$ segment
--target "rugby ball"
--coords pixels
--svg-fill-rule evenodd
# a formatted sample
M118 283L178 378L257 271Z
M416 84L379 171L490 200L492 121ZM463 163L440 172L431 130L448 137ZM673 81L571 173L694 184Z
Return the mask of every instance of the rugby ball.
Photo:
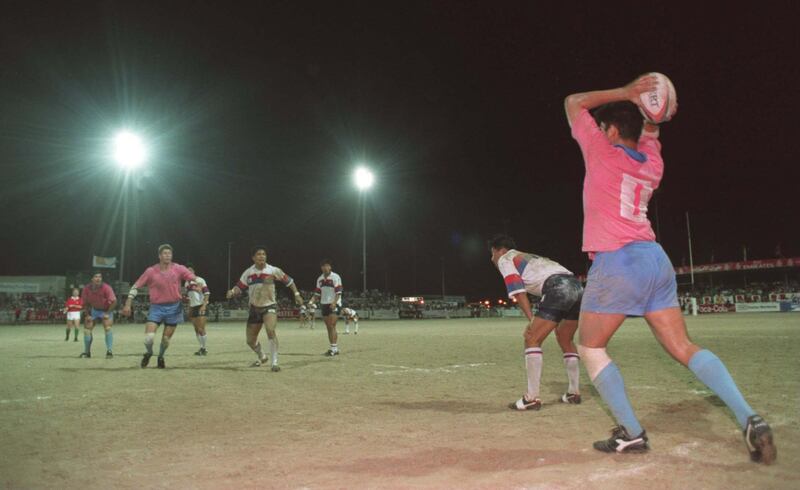
M671 81L666 75L656 72L644 74L643 76L655 76L657 81L656 90L640 94L640 101L639 105L640 111L646 120L654 124L660 124L668 121L673 117L677 110L677 97L675 88Z

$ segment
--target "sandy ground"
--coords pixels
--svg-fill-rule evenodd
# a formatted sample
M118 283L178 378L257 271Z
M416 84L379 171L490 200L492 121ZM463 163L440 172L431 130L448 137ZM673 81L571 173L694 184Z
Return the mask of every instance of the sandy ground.
M638 414L651 439L652 451L644 455L607 455L591 450L591 441L605 437L613 422L583 373L583 405L569 406L555 402L567 386L561 355L553 337L545 343L543 394L546 404L540 412L518 413L505 408L524 391L521 321L507 319L363 322L360 335L340 336L341 357L325 359L326 337L318 321L317 330L299 329L294 321L279 324L282 372L247 367L255 357L244 344L243 324L211 324L208 357L193 357L197 345L191 325L181 325L167 356L168 370L139 369L143 332L141 325L122 325L115 328L115 359L105 360L102 334L96 336L92 359L77 359L82 343L64 342L62 326L0 326L0 440L0 485L5 488L193 488L204 489L229 488L473 488L502 489L565 488L800 488L800 361L794 349L800 340L800 316L792 314L731 314L688 319L693 339L722 357L751 404L772 424L780 453L777 464L767 467L749 462L737 423L718 399L662 351L641 320L627 322L609 349L621 369Z

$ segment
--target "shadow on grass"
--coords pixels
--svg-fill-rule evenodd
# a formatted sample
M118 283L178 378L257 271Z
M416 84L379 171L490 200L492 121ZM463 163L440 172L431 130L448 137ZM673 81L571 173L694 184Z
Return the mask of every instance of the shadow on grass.
M547 395L552 397L552 394L556 394L556 401L560 403L560 398L562 394L566 393L568 386L567 382L555 381L546 383L546 390L541 390L549 394L542 396L543 401L547 403L547 402L551 401L546 399ZM579 387L583 404L584 403L592 400L595 398L599 400L600 399L599 394L592 384L581 384Z
M495 414L511 411L502 404L494 403L481 403L465 401L449 400L430 400L432 401L408 402L403 401L389 402L380 402L379 405L383 405L394 409L415 410L429 410L455 414L471 413L490 414Z

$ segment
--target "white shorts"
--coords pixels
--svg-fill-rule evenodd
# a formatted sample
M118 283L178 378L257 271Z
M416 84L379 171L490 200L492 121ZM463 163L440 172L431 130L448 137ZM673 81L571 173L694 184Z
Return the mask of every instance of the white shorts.
M67 312L67 320L70 321L80 321L81 317L81 312L79 311L76 311L72 312Z

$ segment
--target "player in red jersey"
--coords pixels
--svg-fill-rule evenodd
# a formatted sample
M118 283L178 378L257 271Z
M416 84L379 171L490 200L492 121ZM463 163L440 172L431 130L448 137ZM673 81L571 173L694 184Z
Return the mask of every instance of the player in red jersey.
M83 307L83 302L80 296L80 292L77 288L73 288L71 297L67 299L64 310L67 316L66 334L65 341L69 341L70 335L70 330L74 330L74 342L78 342L78 333L80 324L81 314Z

